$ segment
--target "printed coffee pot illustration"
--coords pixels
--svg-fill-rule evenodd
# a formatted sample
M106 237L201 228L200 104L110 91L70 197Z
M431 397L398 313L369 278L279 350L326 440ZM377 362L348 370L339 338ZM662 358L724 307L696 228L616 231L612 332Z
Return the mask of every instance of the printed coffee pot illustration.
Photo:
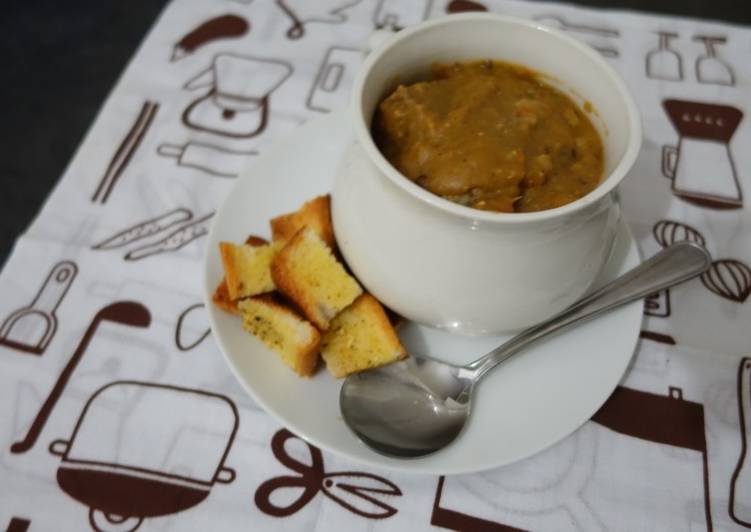
M741 450L738 462L731 479L729 506L729 512L732 519L737 523L747 527L751 527L751 358L745 357L739 363L737 389L738 396L739 422L741 440Z
M15 311L7 317L0 327L0 344L11 348L30 353L40 355L44 352L55 333L57 328L57 318L55 312L71 285L77 273L77 268L75 264L69 261L64 261L55 265L42 286L30 304Z
M664 145L662 155L662 173L672 181L672 193L688 202L699 206L716 209L734 209L741 208L743 204L743 196L729 144L743 116L740 110L731 106L672 99L663 101L663 106L679 136L678 146Z
M270 94L292 74L292 67L286 63L274 60L255 58L225 53L215 56L212 65L187 82L183 88L190 90L209 87L209 91L192 102L183 112L182 119L185 125L191 128L233 138L249 138L257 135L265 129L268 117Z
M53 441L49 447L51 453L61 458L57 473L57 482L62 490L76 500L89 507L89 521L94 530L129 532L137 529L145 518L162 516L179 512L197 505L207 498L214 483L232 483L236 471L223 465L239 428L237 408L227 397L201 390L135 381L117 381L108 384L96 391L88 400L69 439Z

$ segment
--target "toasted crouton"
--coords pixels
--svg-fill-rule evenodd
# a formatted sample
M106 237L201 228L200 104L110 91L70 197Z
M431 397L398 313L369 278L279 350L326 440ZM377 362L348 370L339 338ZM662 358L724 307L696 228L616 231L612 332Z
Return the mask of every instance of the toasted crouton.
M269 244L256 246L247 244L239 245L227 242L219 242L220 253L225 273L225 277L228 293L231 300L247 297L273 291L275 287L270 274L270 267L271 259L282 244Z
M237 301L230 297L226 281L226 277L222 277L216 288L212 297L212 302L220 309L231 314L238 315L240 310L237 307ZM268 244L267 240L256 235L251 234L245 239L245 244L256 247Z
M353 373L381 366L405 358L407 354L380 303L370 294L364 293L356 301L332 320L329 330L323 335L321 343L321 354L330 373L338 379Z
M272 279L277 288L300 308L307 318L323 331L328 329L330 321L341 311L349 305L362 293L362 289L354 278L348 274L334 256L331 250L312 228L304 227L273 257L271 268Z
M244 328L267 346L278 354L283 362L301 376L310 376L314 374L317 364L320 335L316 328L290 308L278 302L271 295L262 295L248 298L240 301L238 307L242 315Z
M288 241L301 229L306 226L312 228L326 243L329 247L334 248L335 242L330 212L330 201L328 196L319 196L307 202L297 211L274 218L270 221L273 241Z

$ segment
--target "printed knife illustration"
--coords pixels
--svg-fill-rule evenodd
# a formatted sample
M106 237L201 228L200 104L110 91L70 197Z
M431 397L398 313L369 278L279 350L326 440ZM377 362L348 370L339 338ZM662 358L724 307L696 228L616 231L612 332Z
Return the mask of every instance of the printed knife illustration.
M173 49L172 55L170 61L174 62L179 60L194 52L199 48L219 39L232 38L240 37L248 32L250 25L246 19L237 15L227 14L210 19L204 22L188 33L180 39Z

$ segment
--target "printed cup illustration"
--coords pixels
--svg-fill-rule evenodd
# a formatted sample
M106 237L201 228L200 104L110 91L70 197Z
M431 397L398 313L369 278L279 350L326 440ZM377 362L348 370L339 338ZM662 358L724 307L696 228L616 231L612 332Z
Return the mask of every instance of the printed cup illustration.
M7 317L0 326L0 344L21 351L38 355L42 355L57 330L57 317L55 312L65 296L77 273L77 268L75 264L69 261L63 261L54 266L36 295L29 305L16 310Z
M663 101L663 106L679 136L678 146L664 145L662 155L662 173L672 181L672 193L688 202L698 206L716 209L735 209L743 207L743 195L729 144L743 116L740 110L730 106L671 99Z
M89 508L90 525L97 531L133 531L146 519L176 513L197 505L206 499L215 483L231 483L235 477L235 471L224 464L239 425L236 406L226 397L205 391L174 386L132 381L118 381L106 385L93 394L86 404L69 439L52 441L49 452L61 458L57 473L57 482L64 492Z
M732 519L739 524L751 528L751 452L749 448L751 444L751 358L747 357L740 360L738 371L738 381L737 385L739 422L741 442L741 450L737 465L731 479L729 503L729 512Z
M328 112L346 105L354 77L354 75L362 61L363 55L360 50L333 46L327 51L310 92L307 101L308 108L323 112Z
M426 19L430 13L433 0L413 0L409 1L399 0L379 0L374 15L374 24L377 29L389 29L398 31L410 25L416 24Z
M270 94L292 74L292 67L288 64L280 61L243 56L228 53L215 56L212 65L187 82L184 88L190 90L209 88L207 93L193 101L183 112L182 119L185 125L194 129L234 138L248 138L258 135L265 129L268 117Z
M675 50L670 47L670 39L677 38L678 34L671 32L661 31L657 33L659 37L659 44L657 49L650 50L647 54L645 61L647 77L660 80L669 81L683 81L683 68L681 55Z

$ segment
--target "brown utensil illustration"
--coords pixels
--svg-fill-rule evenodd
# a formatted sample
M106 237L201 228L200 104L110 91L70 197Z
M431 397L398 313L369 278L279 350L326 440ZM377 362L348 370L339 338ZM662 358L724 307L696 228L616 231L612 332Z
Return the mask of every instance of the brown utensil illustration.
M180 227L159 241L134 249L125 255L124 259L130 261L139 260L154 255L166 252L176 251L198 238L208 233L210 224L210 219L214 214L213 212L187 224Z
M77 274L77 267L73 262L64 261L55 265L48 275L42 286L30 304L15 311L7 317L0 327L0 344L21 351L38 355L42 355L57 330L57 317L55 312L65 296Z
M116 381L103 386L90 397L81 413L69 440L54 440L48 450L61 458L56 477L59 487L71 497L89 507L89 522L96 531L132 531L138 528L145 518L174 514L197 505L207 498L214 483L231 483L236 477L235 470L224 465L238 428L238 412L233 402L225 396L202 390L137 381ZM144 444L144 431L148 431L148 442Z
M382 519L390 517L396 513L397 509L382 501L381 498L402 495L401 490L389 480L366 472L349 472L325 473L323 459L320 450L306 443L311 459L310 465L299 461L288 454L285 448L287 440L298 437L283 428L275 434L272 440L272 450L277 460L297 475L275 477L261 484L255 494L255 502L259 509L272 516L281 517L292 515L303 507L320 492L339 505L357 515L372 519ZM272 502L273 494L277 489L302 488L299 497L285 507Z
M145 101L133 124L114 154L91 199L92 202L106 203L112 191L150 127L159 107L157 102Z
M722 37L701 35L695 35L692 40L704 43L706 50L705 55L698 56L695 63L695 68L697 80L701 83L734 86L735 82L734 74L730 66L724 61L717 56L715 45L726 43L726 38Z
M6 532L26 532L31 524L30 520L22 518L13 517L7 527Z
M751 458L749 450L751 446L751 357L743 357L740 362L738 370L737 389L739 425L741 440L741 449L738 462L730 481L729 508L730 517L737 523L743 526L751 528Z
M616 29L605 27L601 27L572 23L568 21L560 15L549 14L551 15L542 15L535 17L537 21L558 29L569 32L575 32L606 37L615 38L620 36L620 32Z
M446 7L446 12L451 13L456 13L478 11L486 11L488 10L486 6L478 2L471 0L451 0Z
M205 307L203 303L198 303L188 307L179 315L175 329L175 343L177 348L183 352L191 350L201 343L211 332L205 314ZM190 321L192 316L198 313L200 318L198 333L196 333L195 327L192 328L188 325L186 325L186 321Z
M234 38L240 37L248 32L249 28L249 23L245 18L231 14L227 14L210 19L201 24L187 34L175 45L170 61L174 62L194 52L199 48L219 39Z
M426 19L429 15L431 10L433 0L415 0L407 2L400 0L379 0L375 10L373 20L374 26L378 29L388 28L394 31L398 31L410 25L419 23Z
M709 269L703 273L700 278L704 286L712 292L724 298L737 303L744 303L751 293L751 268L744 263L733 259L720 259L713 262Z
M93 246L92 249L97 250L105 250L118 248L148 237L154 235L175 225L192 220L193 214L190 210L183 208L177 208L158 217L143 222L119 232L103 241Z
M683 77L682 57L678 52L670 48L670 39L677 38L678 34L672 32L660 31L657 33L659 37L659 47L648 52L645 59L646 74L648 78L670 81L681 81Z
M640 338L668 345L677 345L677 343L673 337L665 334L647 330L640 330Z
M63 392L72 374L82 357L98 328L102 322L110 322L135 327L148 327L151 322L151 316L148 310L139 303L128 301L121 301L109 305L103 308L95 315L70 359L60 374L52 390L41 407L23 440L12 443L11 452L15 454L25 453L33 447L53 409Z
M743 207L743 195L729 144L743 116L742 110L730 106L672 99L663 101L663 106L679 136L678 146L664 145L662 155L662 173L672 181L672 193L687 202L698 206L716 209L735 209ZM710 175L707 174L707 161L711 161L713 167Z
M203 143L191 141L183 145L165 143L158 146L157 153L162 156L175 159L177 165L199 170L214 176L236 178L246 165L250 156L257 155L258 151L238 151Z

